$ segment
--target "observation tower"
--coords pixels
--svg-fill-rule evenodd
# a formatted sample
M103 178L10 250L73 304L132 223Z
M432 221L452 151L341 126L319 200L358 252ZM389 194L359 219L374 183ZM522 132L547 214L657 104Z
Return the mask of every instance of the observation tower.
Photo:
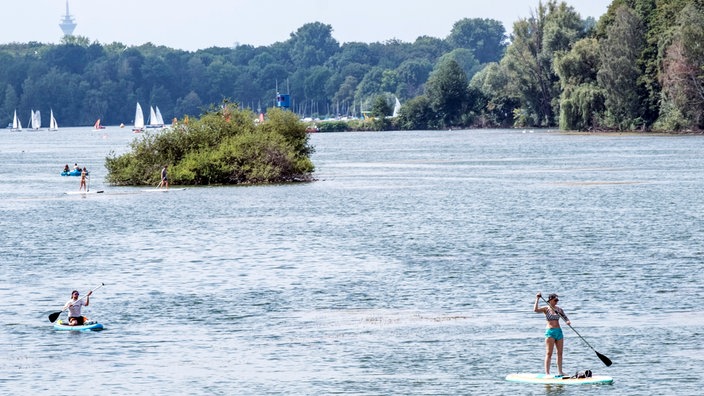
M63 32L65 36L71 36L77 25L74 20L73 16L69 12L69 7L68 0L66 0L66 13L59 26Z

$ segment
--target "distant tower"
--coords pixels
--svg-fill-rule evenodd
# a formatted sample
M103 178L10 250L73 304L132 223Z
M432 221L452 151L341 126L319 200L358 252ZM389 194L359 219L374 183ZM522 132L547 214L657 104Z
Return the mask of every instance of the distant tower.
M70 15L69 11L69 7L68 0L66 0L66 14L61 22L60 26L65 36L71 36L77 25L74 21L73 16Z

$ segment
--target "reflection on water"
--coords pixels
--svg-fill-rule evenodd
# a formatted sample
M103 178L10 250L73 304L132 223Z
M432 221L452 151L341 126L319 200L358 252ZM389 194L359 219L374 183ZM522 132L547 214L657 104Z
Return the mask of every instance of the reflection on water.
M643 395L668 393L676 379L678 394L696 394L703 381L697 376L681 377L681 372L696 372L701 364L702 304L702 179L704 138L696 137L562 135L543 131L529 134L508 130L438 132L313 134L317 183L248 187L200 187L160 194L104 184L104 156L127 149L132 133L116 129L98 135L87 129L68 129L59 133L0 133L0 209L3 238L0 244L0 298L7 303L2 315L0 385L8 394L53 392L75 386L70 370L88 371L80 377L84 387L119 394L149 393L244 394L557 394L577 392L571 388L518 385L502 380L509 373L542 370L544 320L531 311L535 291L557 292L577 331L615 364L607 369L575 334L566 328L566 372L586 369L616 377L613 386L578 391ZM95 293L86 312L108 328L100 333L53 332L46 316L66 302L73 287L84 291L103 281L107 285ZM75 162L92 170L91 187L106 192L87 196L63 194L78 188L78 179L57 176L64 164Z

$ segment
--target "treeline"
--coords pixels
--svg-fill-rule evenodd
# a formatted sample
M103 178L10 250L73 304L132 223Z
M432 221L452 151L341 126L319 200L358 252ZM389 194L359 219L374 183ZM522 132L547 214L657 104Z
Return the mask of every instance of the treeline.
M374 116L375 122L360 127L379 129L425 129L464 127L557 127L568 130L652 130L683 131L704 129L704 13L704 0L614 0L598 22L591 18L583 19L568 3L551 0L539 3L529 17L515 21L510 38L497 20L463 19L456 22L447 38L419 37L413 44L392 40L382 43L338 43L332 36L332 26L319 23L305 24L284 41L265 47L210 48L192 53L148 44L130 48L118 43L101 45L80 37L66 39L61 45L15 44L0 46L0 122L8 123L15 108L28 120L30 108L45 110L52 107L63 125L88 125L102 117L104 125L132 121L135 103L159 106L166 118L200 114L203 108L227 98L252 111L272 107L276 90L291 93L293 111L302 117L359 116L363 110ZM396 96L403 104L399 118L390 118ZM331 123L328 130L343 130L345 125Z
M234 48L210 48L193 52L157 47L149 43L138 47L128 47L120 43L103 45L84 37L68 36L58 45L37 43L0 45L0 125L8 125L16 108L24 124L33 109L48 113L52 108L61 125L92 125L98 117L106 125L133 122L136 104L159 106L165 120L186 115L198 116L212 104L228 100L255 111L273 106L277 90L291 95L293 111L303 117L360 115L361 110L368 110L375 96L383 93L396 96L403 101L421 94L428 76L440 59L455 58L467 75L472 75L486 64L500 60L506 46L506 33L500 21L482 19L461 19L446 38L419 37L413 44L392 40L382 43L347 43L340 45L332 36L332 26L317 22L303 25L285 41L259 47L239 45Z
M595 27L586 31L578 13L564 3L552 1L540 5L531 17L515 22L511 44L500 62L489 65L473 78L470 85L481 91L487 101L480 115L487 124L511 123L522 126L559 127L566 130L657 130L674 131L703 130L704 123L704 0L614 0Z

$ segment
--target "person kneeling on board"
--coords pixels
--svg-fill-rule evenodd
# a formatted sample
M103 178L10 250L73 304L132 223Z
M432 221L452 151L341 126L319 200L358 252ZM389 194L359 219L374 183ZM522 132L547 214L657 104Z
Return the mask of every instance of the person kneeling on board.
M89 298L93 291L89 291L85 299L86 300L79 300L79 293L77 290L73 290L71 299L64 305L64 310L69 309L69 325L74 326L79 325L83 325L84 321L84 318L81 313L82 306L89 306Z

